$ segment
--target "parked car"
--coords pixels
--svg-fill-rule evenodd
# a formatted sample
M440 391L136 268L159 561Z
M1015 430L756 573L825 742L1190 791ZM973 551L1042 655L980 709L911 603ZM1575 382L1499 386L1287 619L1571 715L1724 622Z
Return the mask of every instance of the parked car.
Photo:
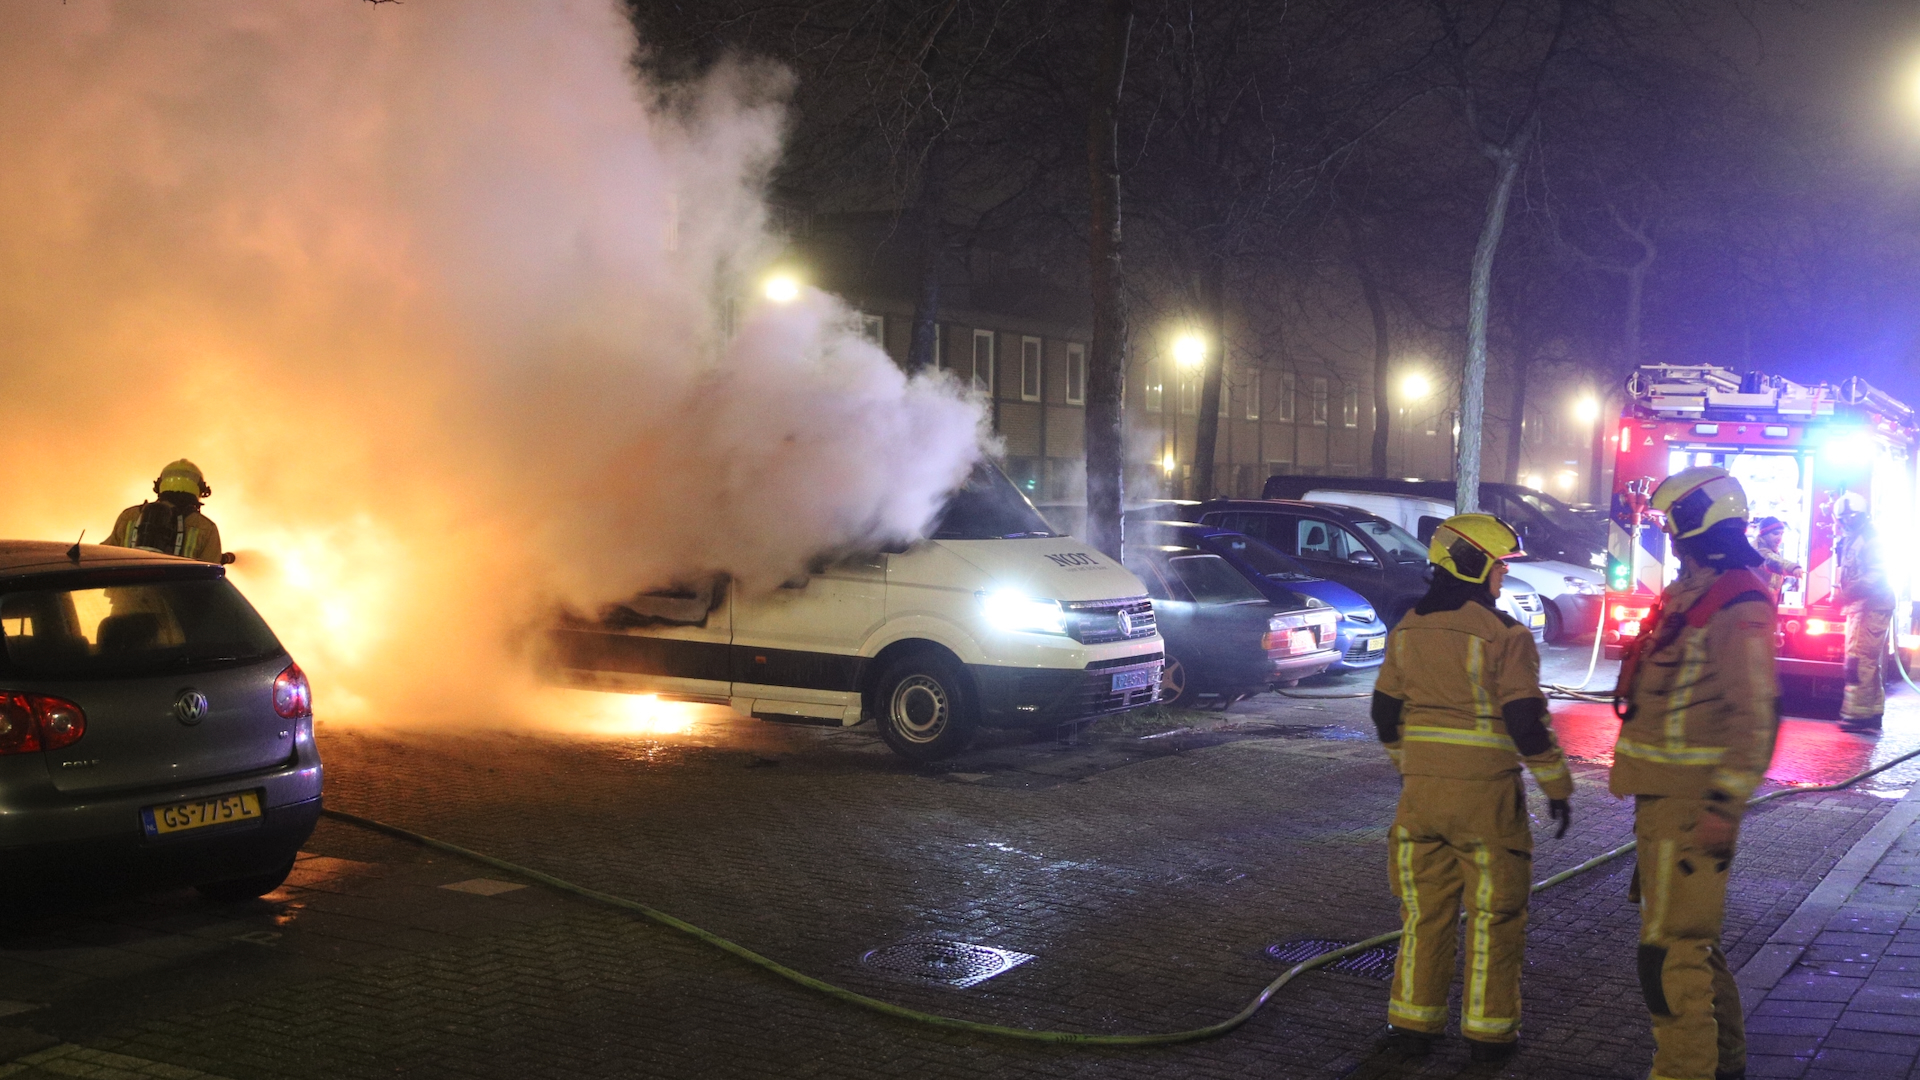
M1604 578L1598 569L1546 558L1531 554L1509 561L1508 582L1531 589L1544 597L1545 639L1551 642L1570 641L1596 632L1605 593ZM1414 535L1423 544L1429 543L1436 526L1453 512L1452 504L1424 496L1387 493L1315 491L1309 494L1308 501L1350 506L1388 519Z
M1260 500L1213 500L1197 508L1199 521L1252 536L1301 561L1311 573L1339 582L1366 598L1385 617L1389 629L1426 593L1430 581L1426 545L1390 521L1359 509L1312 502L1264 499ZM1537 593L1509 579L1498 598L1499 608L1531 630L1537 642L1543 641L1546 619L1544 599Z
M0 541L0 888L48 885L194 885L210 899L233 900L263 895L283 883L321 810L322 768L313 738L310 690L306 678L267 625L216 565L125 548Z
M1158 698L1163 650L1144 583L1101 552L1057 533L997 467L983 463L945 505L926 539L888 551L855 552L824 562L767 595L739 595L726 579L632 597L590 619L567 619L549 635L557 668L577 685L658 694L666 698L727 704L746 716L854 725L871 716L888 747L909 760L932 761L964 750L980 727L1056 728L1152 703Z
M1483 481L1480 488L1480 507L1512 524L1522 537L1527 549L1536 555L1582 566L1604 569L1607 535L1605 522L1575 513L1569 506L1548 494L1518 485ZM1452 505L1457 496L1457 485L1452 481L1322 476L1270 476L1263 487L1263 499L1319 500L1322 495L1350 492L1373 492L1424 496Z
M1219 555L1242 572L1271 601L1284 604L1291 594L1305 594L1332 606L1338 614L1336 647L1340 655L1325 673L1334 674L1377 668L1384 662L1386 627L1371 604L1361 595L1336 582L1310 575L1303 565L1264 542L1231 530L1190 522L1149 522L1131 527L1129 533L1144 542L1188 546Z
M1165 645L1166 659L1162 674L1162 700L1188 707L1207 697L1228 704L1275 686L1288 686L1326 669L1339 655L1336 651L1336 612L1323 602L1295 593L1288 603L1272 603L1242 573L1218 555L1185 546L1138 543L1129 547L1127 565L1145 582Z

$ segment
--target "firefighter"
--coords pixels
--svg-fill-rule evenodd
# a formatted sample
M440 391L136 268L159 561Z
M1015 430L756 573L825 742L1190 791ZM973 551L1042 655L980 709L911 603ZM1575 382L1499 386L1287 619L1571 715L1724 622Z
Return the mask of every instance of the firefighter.
M157 499L127 508L120 514L104 544L155 551L213 563L232 561L223 556L217 525L200 512L202 500L212 495L200 469L190 461L182 458L167 465L152 485Z
M1868 515L1853 498L1848 498L1834 517L1839 538L1836 543L1837 589L1845 614L1845 686L1841 711L1842 728L1857 732L1879 732L1882 727L1885 697L1884 677L1890 627L1896 600L1886 573L1877 534Z
M1392 888L1401 902L1404 928L1390 997L1387 1050L1409 1056L1425 1055L1444 1031L1463 897L1469 949L1460 1026L1475 1061L1502 1061L1514 1053L1520 1019L1520 984L1533 845L1520 770L1523 761L1547 796L1561 837L1571 821L1572 775L1547 725L1547 702L1539 684L1539 658L1530 631L1495 608L1508 559L1523 553L1516 530L1489 514L1461 514L1438 526L1431 540L1432 586L1392 631L1371 702L1378 734L1404 780L1390 839Z
M1786 579L1799 579L1805 571L1783 551L1786 527L1784 522L1777 518L1769 516L1760 518L1755 524L1756 537L1755 548L1762 557L1766 576L1777 601Z
M1630 892L1642 911L1636 965L1656 1044L1652 1076L1669 1080L1744 1077L1745 1044L1741 1005L1720 944L1728 872L1745 803L1770 762L1777 728L1774 597L1760 573L1764 558L1746 540L1748 505L1741 485L1720 467L1694 467L1675 474L1655 489L1651 501L1680 559L1681 574L1665 591L1624 660L1613 707L1623 720L1610 777L1611 792L1635 798L1636 870Z

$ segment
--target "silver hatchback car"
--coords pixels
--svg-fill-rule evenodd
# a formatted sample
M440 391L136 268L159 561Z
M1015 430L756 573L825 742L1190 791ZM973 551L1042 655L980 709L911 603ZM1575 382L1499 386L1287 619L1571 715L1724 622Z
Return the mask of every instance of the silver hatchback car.
M259 614L228 581L221 566L129 549L0 540L0 892L33 891L49 885L193 885L212 899L235 900L269 893L284 881L321 810L322 769L313 738L310 686Z

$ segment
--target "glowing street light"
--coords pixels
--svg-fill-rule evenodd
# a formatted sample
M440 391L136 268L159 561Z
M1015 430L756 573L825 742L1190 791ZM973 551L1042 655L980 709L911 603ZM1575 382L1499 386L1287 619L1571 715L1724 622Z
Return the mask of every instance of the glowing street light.
M800 284L797 279L788 274L781 273L770 276L764 284L764 294L768 300L782 304L789 303L797 299L800 293Z
M1173 453L1170 451L1163 455L1162 463L1162 467L1165 474L1170 475L1174 472L1177 466L1177 462Z
M1198 367L1206 358L1207 346L1205 339L1196 334L1185 334L1175 340L1172 351L1176 362L1183 367Z
M1423 400L1431 393L1432 387L1430 381L1426 375L1420 372L1410 372L1402 378L1401 389L1404 397L1411 401Z
M1593 395L1583 395L1574 405L1574 415L1579 422L1590 424L1598 420L1600 415L1600 403Z

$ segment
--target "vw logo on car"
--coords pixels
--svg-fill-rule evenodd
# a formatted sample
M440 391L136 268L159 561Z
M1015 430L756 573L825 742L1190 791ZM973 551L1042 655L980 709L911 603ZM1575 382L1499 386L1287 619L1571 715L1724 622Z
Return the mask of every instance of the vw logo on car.
M183 724L191 726L199 723L208 711L209 703L204 694L192 688L186 688L180 692L174 704L174 712L177 719Z

